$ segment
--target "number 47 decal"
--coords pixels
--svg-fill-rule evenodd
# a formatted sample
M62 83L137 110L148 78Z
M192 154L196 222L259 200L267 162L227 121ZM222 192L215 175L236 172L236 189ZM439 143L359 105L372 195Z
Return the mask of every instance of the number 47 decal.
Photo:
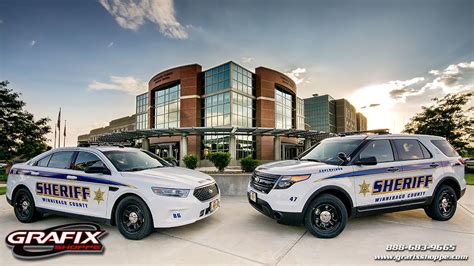
M290 199L288 199L292 202L295 202L296 201L298 197L290 197Z

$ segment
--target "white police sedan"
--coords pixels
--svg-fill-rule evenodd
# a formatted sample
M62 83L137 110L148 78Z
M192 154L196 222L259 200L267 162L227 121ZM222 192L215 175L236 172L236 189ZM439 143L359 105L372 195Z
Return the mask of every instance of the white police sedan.
M7 200L14 208L15 215L20 222L29 223L37 220L45 213L53 213L76 217L86 217L95 221L117 225L118 229L126 238L136 240L144 238L152 232L154 228L174 227L192 223L211 215L219 208L220 196L219 189L213 178L201 172L179 167L172 167L154 154L143 150L132 148L96 146L97 147L76 147L55 149L42 154L24 163L14 165L10 171L7 184Z

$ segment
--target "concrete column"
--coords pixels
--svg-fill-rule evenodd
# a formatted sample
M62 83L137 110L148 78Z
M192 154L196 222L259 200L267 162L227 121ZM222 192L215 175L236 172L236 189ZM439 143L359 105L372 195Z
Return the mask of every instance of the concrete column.
M183 167L185 167L184 161L184 156L187 155L188 145L188 138L187 134L182 134L180 142L180 152L179 165Z
M304 149L305 151L309 149L311 146L311 139L309 138L305 138L304 143Z
M231 134L230 136L229 143L229 151L232 160L236 160L236 138L235 134Z
M141 148L145 150L149 151L150 147L150 142L148 138L142 138Z
M274 139L274 160L277 161L281 160L281 137L279 136L275 136Z

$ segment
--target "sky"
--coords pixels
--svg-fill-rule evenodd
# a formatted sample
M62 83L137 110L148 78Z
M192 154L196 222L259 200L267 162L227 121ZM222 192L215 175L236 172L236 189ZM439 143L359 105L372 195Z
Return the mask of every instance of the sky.
M368 0L350 1L328 0L323 1L203 0L0 0L0 80L10 80L9 88L21 93L27 109L37 117L49 117L53 128L57 118L58 108L62 107L62 118L67 120L67 145L76 145L78 135L88 133L90 129L107 125L109 120L135 113L135 96L147 90L146 84L153 75L166 69L185 64L198 63L205 69L232 60L251 70L259 66L265 66L287 74L297 82L298 97L306 98L314 94L329 94L336 98L348 98L358 110L367 116L369 129L388 128L393 132L400 132L407 121L433 98L461 91L474 90L474 1L470 0Z

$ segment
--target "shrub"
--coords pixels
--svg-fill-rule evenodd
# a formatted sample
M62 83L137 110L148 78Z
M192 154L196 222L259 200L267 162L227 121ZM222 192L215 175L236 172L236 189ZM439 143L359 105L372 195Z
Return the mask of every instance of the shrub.
M253 172L255 169L260 163L258 160L254 159L250 156L249 156L242 158L240 161L241 169L245 172Z
M6 169L4 168L0 168L0 181L5 181L6 183L8 175L6 172Z
M231 160L231 158L230 153L224 152L212 152L207 155L207 159L209 159L220 172L223 172L224 170L229 164Z
M184 163L185 164L187 168L191 169L195 169L197 167L198 159L196 155L190 154L186 154L183 159Z
M175 161L176 159L174 157L170 156L163 158L164 160L169 161Z

